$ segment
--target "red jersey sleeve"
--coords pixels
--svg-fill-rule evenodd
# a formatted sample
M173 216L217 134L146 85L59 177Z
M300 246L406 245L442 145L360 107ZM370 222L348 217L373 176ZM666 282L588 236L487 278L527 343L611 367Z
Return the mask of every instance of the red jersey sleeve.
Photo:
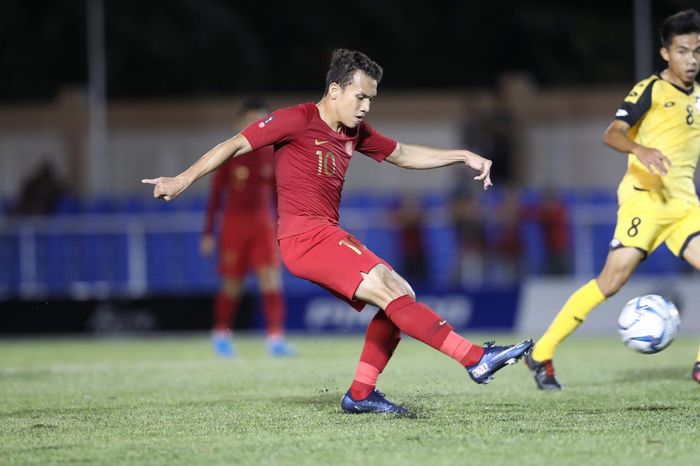
M396 141L378 132L368 123L362 122L359 129L358 143L356 147L357 151L374 159L380 162L387 158L395 149L397 145Z
M308 115L302 106L297 106L277 110L260 120L253 123L241 131L244 137L247 139L253 150L269 145L286 142L290 140L307 126L308 120Z
M203 234L212 234L213 232L214 221L220 205L223 194L226 188L226 164L225 164L215 171L211 185L209 198L207 206L204 229Z

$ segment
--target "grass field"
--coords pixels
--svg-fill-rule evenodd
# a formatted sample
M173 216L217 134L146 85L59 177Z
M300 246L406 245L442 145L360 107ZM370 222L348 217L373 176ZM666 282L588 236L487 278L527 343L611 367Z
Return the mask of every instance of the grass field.
M523 364L504 369L489 386L476 386L456 363L406 337L380 381L380 389L417 413L416 419L380 415L345 415L340 412L339 399L351 381L362 340L356 337L309 337L292 339L300 347L301 357L291 360L271 360L264 355L261 338L249 337L238 339L239 361L216 360L210 353L206 335L187 337L95 340L89 339L16 340L0 342L0 464L231 464L272 465L323 464L394 465L410 464L627 465L698 465L700 454L700 387L688 378L698 342L682 337L660 355L635 355L616 339L573 339L561 348L557 358L559 374L567 389L560 393L539 393Z

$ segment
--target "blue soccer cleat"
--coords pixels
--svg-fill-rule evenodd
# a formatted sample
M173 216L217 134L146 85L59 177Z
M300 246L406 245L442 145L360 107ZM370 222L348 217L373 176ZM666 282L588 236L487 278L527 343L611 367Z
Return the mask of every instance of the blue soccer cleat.
M268 338L266 342L267 351L270 356L282 358L287 357L293 357L297 355L297 349L292 345L286 342L285 338Z
M362 400L357 401L352 398L349 391L341 398L341 407L344 412L353 414L368 413L382 413L404 415L411 414L408 410L387 400L384 394L375 389L371 392L369 396Z
M485 343L483 356L476 364L465 367L473 381L480 384L486 384L492 380L494 373L506 366L515 363L529 352L533 345L533 340L527 340L518 344L509 346L495 346L495 341Z
M212 344L214 351L216 355L221 357L230 359L235 357L235 349L229 332L214 332L212 336Z

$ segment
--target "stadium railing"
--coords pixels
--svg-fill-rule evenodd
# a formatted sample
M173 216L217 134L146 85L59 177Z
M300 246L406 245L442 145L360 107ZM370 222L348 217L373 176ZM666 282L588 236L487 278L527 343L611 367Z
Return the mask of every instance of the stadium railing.
M136 298L155 295L204 294L215 291L218 283L215 258L201 258L198 249L203 219L204 199L198 198L179 203L156 203L148 199L133 198L124 200L97 199L81 205L67 199L52 216L4 217L0 225L0 295L27 299L48 296L62 296L76 299L107 298ZM616 206L606 197L584 196L568 203L571 224L573 273L583 280L601 268L613 232ZM341 211L341 224L387 261L399 268L403 259L399 244L399 230L388 213L397 205L397 196L347 196ZM427 285L434 289L454 285L454 273L458 250L457 240L447 209L448 197L443 193L426 195L422 200L426 221L423 229L428 261ZM529 219L520 226L523 251L522 277L541 275L545 254L540 225ZM663 248L660 252L649 257L640 268L640 274L677 274L688 268ZM287 292L306 291L311 285L285 274ZM489 285L489 251L485 250L484 285ZM484 205L488 209L497 204L499 196L495 197ZM488 231L496 231L499 225L485 225Z

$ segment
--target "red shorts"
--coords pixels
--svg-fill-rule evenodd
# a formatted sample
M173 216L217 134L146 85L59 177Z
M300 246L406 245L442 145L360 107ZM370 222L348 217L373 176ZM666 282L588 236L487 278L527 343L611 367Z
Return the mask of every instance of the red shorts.
M364 245L347 232L336 226L322 226L298 235L280 239L280 249L283 261L290 272L299 277L314 282L348 303L358 311L362 310L366 303L354 298L355 293L363 278L361 273L369 273L372 268L381 263L391 269L390 265L376 255Z
M271 266L279 266L279 258L274 229L272 222L268 217L254 217L240 218L224 217L222 225L219 246L219 272L223 277L238 279L243 278L249 269L256 269Z

